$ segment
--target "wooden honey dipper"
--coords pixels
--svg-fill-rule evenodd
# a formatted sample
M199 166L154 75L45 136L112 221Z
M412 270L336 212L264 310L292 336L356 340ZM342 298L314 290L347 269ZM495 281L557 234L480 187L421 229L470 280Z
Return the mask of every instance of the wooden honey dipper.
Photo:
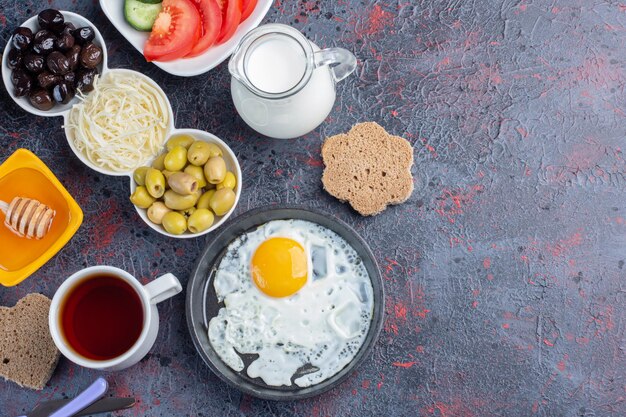
M0 200L0 209L5 215L5 226L21 237L40 239L46 235L50 228L56 212L49 207L36 200L23 197L15 197L9 204Z

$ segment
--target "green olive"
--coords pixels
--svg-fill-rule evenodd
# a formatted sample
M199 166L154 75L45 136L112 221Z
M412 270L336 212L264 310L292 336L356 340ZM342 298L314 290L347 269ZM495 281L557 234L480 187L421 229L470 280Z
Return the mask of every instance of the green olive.
M167 150L170 151L176 146L181 146L187 149L188 149L191 144L194 143L195 139L192 136L184 134L180 135L170 138L168 141L166 145Z
M161 171L164 176L166 180L167 181L171 175L172 175L177 172L181 172L179 171L170 171L166 169L165 169Z
M136 189L130 197L130 201L136 206L140 208L146 209L151 206L155 199L148 192L145 186L140 186L136 188Z
M213 195L216 191L215 189L211 189L203 193L197 202L196 207L199 209L204 208L202 209L206 209L210 208L210 200Z
M184 169L184 173L188 174L195 178L198 184L198 188L204 188L207 184L206 179L204 176L203 167L199 166L189 165Z
M182 195L187 195L191 194L195 192L200 188L196 179L192 176L186 173L182 172L176 172L168 177L168 183L171 189L176 192Z
M189 148L187 157L189 162L193 165L198 166L203 166L210 157L209 143L201 141L195 141Z
M170 187L168 183L168 180L171 175L175 173L176 172L169 171L165 169L161 171L166 180L165 182L165 186L166 190L170 189Z
M195 206L184 210L178 210L178 212L184 216L185 216L186 219L189 219L192 214L196 211L196 207Z
M218 156L222 156L223 154L221 149L217 144L213 143L208 143L210 151L210 157Z
M162 219L162 224L165 230L170 234L179 235L185 232L187 228L187 221L185 217L181 214L175 211L172 211L165 214Z
M227 171L223 180L223 181L216 185L216 189L219 190L223 188L229 188L233 190L234 190L235 187L237 182L234 173Z
M181 171L185 166L187 162L187 149L182 146L178 145L172 148L166 155L164 161L165 169L172 171Z
M146 173L149 168L150 167L143 166L142 167L138 167L134 172L133 174L133 178L136 184L139 186L145 185L145 179Z
M226 174L226 165L224 159L219 156L211 157L204 166L204 170L205 176L208 182L212 184L217 184L223 181Z
M165 191L165 178L161 171L157 170L153 168L149 168L146 173L145 180L145 185L150 195L156 198L162 197Z
M154 160L151 167L161 171L165 169L164 162L164 160L167 154L165 153L160 155Z
M190 163L196 166L201 166L205 164L209 158L216 156L221 156L222 152L220 148L215 144L202 141L195 141L189 148L188 154L187 156Z
M164 202L167 207L173 210L185 210L194 206L195 206L200 196L200 192L198 191L192 194L188 195L181 195L177 193L172 190L169 190L164 193Z
M147 209L147 215L149 219L152 223L160 225L162 223L162 219L164 215L171 211L170 209L166 207L164 203L160 201L156 201Z
M188 228L191 233L199 233L211 227L214 221L214 214L208 209L197 209L188 219Z
M236 196L233 190L226 188L222 188L214 193L210 200L210 207L217 216L222 216L228 212L233 206L235 202Z

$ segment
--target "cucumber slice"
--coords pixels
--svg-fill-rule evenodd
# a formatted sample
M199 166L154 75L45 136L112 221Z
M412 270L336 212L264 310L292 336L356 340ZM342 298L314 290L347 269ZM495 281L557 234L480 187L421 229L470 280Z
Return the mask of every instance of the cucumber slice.
M125 20L134 28L141 31L151 31L154 22L162 7L161 3L152 4L136 0L125 0L124 9Z
M140 2L148 4L155 4L160 3L163 1L161 0L139 0Z

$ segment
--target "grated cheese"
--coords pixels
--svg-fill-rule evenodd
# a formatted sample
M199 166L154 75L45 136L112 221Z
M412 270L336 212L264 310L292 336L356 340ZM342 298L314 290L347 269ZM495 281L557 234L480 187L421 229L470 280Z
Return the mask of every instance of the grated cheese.
M68 118L67 125L70 138L75 148L96 166L118 172L126 172L131 171L162 151L170 115L170 109L160 92L141 77L135 75L117 74L113 71L94 81L94 90L87 95L78 94L81 102L72 107Z

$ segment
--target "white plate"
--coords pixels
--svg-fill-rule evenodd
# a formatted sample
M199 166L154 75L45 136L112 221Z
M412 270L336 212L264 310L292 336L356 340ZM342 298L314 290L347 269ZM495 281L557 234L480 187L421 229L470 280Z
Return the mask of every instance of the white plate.
M196 57L179 59L168 62L153 62L156 66L173 75L188 77L205 73L220 64L230 56L245 34L259 25L271 7L273 0L259 0L254 11L245 21L241 23L233 36L225 43L211 47L204 53ZM142 54L144 45L150 32L141 32L131 27L124 18L123 6L124 0L99 0L102 9L110 21L125 38Z

